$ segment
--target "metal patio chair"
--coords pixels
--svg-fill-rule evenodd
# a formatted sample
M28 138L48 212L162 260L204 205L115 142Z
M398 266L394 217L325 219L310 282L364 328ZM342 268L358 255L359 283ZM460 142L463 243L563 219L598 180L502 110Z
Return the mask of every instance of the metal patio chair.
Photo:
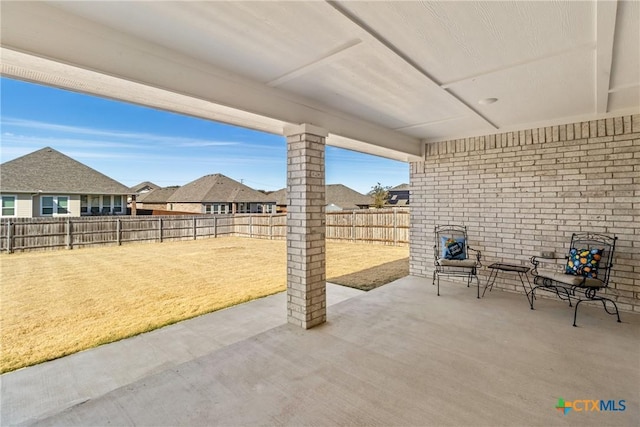
M561 300L568 301L571 308L573 299L578 301L575 305L573 326L577 326L576 321L579 304L584 301L600 301L608 314L617 316L617 321L621 322L619 312L615 301L602 295L598 295L598 291L602 291L608 287L617 237L611 234L591 233L574 233L571 238L568 255L560 258L536 256L530 258L533 265L532 273L534 278L533 296L538 288L555 293ZM542 264L551 264L551 268L561 266L561 270L540 267ZM610 311L607 301L615 310ZM533 310L533 297L530 303Z
M439 296L439 290L440 276L446 276L463 277L467 278L467 286L469 287L473 279L477 281L478 290L477 297L480 298L479 290L480 286L479 280L477 274L478 270L481 266L481 252L474 249L469 246L466 226L452 225L435 226L435 236L434 255L435 269L433 275L433 284L437 286L437 295ZM469 251L474 252L474 258L469 258Z

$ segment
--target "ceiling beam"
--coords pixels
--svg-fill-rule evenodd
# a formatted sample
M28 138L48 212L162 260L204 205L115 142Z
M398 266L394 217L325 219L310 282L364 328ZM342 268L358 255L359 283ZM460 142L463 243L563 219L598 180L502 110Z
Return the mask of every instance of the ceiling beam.
M345 43L338 47L326 53L315 60L281 76L267 83L268 86L275 87L294 79L311 72L316 69L323 67L349 54L349 55L353 53L352 48L361 44L363 40L355 39Z
M527 66L539 62L555 58L562 61L562 57L568 54L581 50L590 51L594 49L594 43L592 42L587 43L565 49L525 60L505 65L470 75L465 76L460 78L442 83L441 87L444 89L448 89L461 83L467 82L478 78L505 71Z
M595 102L597 114L605 114L608 110L608 101L610 85L610 78L612 67L614 40L616 24L617 8L617 1L598 1L596 4L596 59L595 82Z
M396 128L393 130L402 131L420 128L427 127L452 121L459 120L466 116L454 116L443 119L426 122L414 124Z
M349 11L344 6L333 0L324 0L337 11L368 34L372 41L382 46L414 69L426 78L427 83L434 89L445 93L471 113L479 118L490 126L495 129L499 129L498 126L454 93L447 89L442 87L440 83L426 70L399 49L356 16Z

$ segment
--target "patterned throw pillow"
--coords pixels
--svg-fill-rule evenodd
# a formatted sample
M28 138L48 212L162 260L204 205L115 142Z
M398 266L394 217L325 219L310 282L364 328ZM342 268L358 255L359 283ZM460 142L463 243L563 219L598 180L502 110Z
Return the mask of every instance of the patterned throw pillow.
M466 259L465 244L465 239L461 237L457 238L441 237L442 258L446 259L455 260L462 260Z
M566 273L569 274L578 275L591 278L597 278L599 263L602 257L603 249L581 249L571 248L568 261L566 267Z

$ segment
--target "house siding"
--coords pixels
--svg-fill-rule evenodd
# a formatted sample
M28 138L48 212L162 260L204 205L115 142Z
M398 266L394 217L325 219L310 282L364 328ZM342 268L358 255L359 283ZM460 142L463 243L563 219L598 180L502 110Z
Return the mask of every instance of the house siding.
M204 214L204 205L201 203L170 203L172 206L172 211L192 213L200 214ZM164 204L164 209L168 210L169 204Z
M424 161L410 163L411 189L410 274L423 277L433 277L433 231L436 224L454 223L468 225L471 246L482 251L484 268L481 274L486 277L486 266L499 261L529 264L529 258L543 251L554 251L559 257L567 254L571 233L586 231L616 233L618 239L608 296L617 301L620 309L640 312L640 115L635 115L548 127L428 144ZM522 289L516 277L503 276L495 285L508 290Z
M173 204L165 203L137 203L136 205L137 209L150 210L162 210L167 211L165 210L181 211L175 207L178 204L172 203ZM169 205L173 205L173 209L169 209Z
M70 216L79 216L81 215L80 208L81 208L80 195L70 195L69 204L69 208Z
M16 217L29 217L31 216L33 201L31 194L16 194L17 198L16 199Z

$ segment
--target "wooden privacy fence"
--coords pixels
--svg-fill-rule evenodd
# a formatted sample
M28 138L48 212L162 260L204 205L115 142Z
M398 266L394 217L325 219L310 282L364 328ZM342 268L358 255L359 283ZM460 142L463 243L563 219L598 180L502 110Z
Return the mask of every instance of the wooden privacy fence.
M162 216L118 216L51 218L5 218L0 221L0 251L10 252L43 249L71 249L80 247L104 245L119 245L131 242L160 242L172 240L190 240L228 236L238 236L268 239L286 239L286 214L237 214L233 215ZM401 245L408 245L409 223L409 211L396 210L371 210L332 212L326 214L326 236L328 240L334 240Z
M391 209L393 210L363 210L331 212L326 214L326 239L331 240L336 240L357 242L378 243L394 245L405 245L409 243L409 210Z

